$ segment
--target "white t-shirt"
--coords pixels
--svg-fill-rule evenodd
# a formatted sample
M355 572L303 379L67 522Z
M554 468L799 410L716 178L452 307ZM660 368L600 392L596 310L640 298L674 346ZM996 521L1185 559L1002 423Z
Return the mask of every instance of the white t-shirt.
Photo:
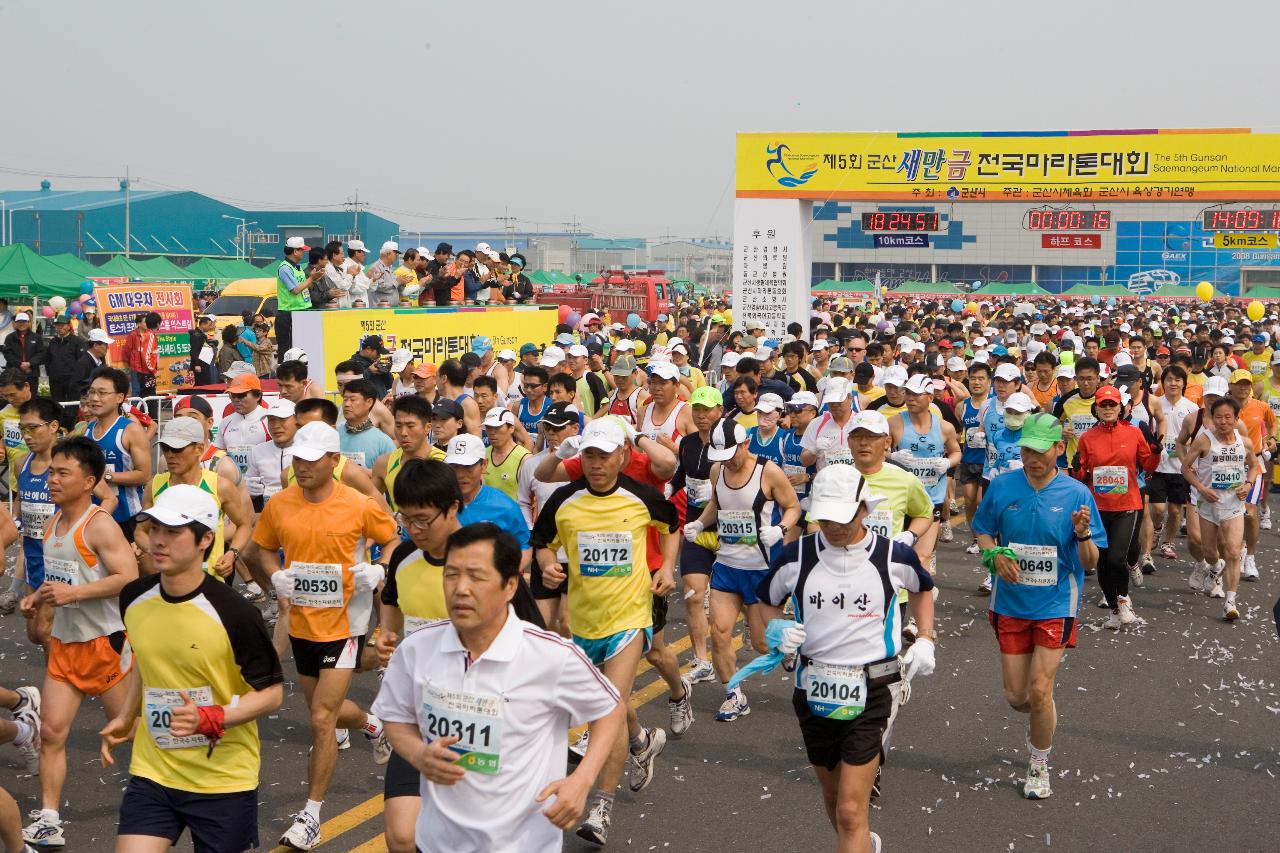
M246 417L235 411L222 420L214 441L215 446L227 451L243 473L247 471L252 448L259 444L271 441L265 422L266 409L258 406Z
M605 716L621 701L616 690L571 642L518 619L509 607L505 624L486 652L468 664L468 655L450 621L431 622L405 639L392 658L371 711L386 722L416 725L426 740L460 732L479 764L497 772L468 771L458 784L442 787L421 779L421 807L416 826L416 846L424 853L457 853L463 851L558 853L563 847L563 833L540 812L547 806L534 799L548 784L566 775L565 733L570 728Z
M1166 431L1163 443L1163 451L1156 471L1160 473L1181 474L1181 458L1176 455L1176 442L1186 416L1195 417L1199 407L1184 397L1179 400L1177 404L1171 406L1164 396L1151 398L1157 401L1164 417Z

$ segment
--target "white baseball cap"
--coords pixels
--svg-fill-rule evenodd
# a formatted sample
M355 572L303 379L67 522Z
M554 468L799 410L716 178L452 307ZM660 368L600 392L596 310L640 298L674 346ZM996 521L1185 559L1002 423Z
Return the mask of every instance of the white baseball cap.
M589 354L587 348L581 344L574 344L568 348L567 353L569 356L576 357L587 357ZM514 358L514 352L512 357Z
M1218 376L1212 376L1205 380L1203 391L1203 395L1227 396L1229 392L1229 387L1226 378Z
M738 445L743 444L747 441L746 431L734 418L724 418L712 428L710 443L706 449L707 459L716 462L723 462L732 459Z
M1127 365L1132 365L1133 363L1132 358L1129 353L1122 350L1116 353L1113 359L1113 367L1118 368Z
M827 339L822 338L814 341L811 347L811 351L816 351L829 348L831 345Z
M657 376L665 380L672 381L678 379L680 374L679 368L669 361L651 361L648 371L651 376Z
M1021 392L1017 392L1009 396L1005 403L1005 410L1011 409L1017 412L1027 413L1035 410L1036 406L1035 402L1027 395Z
M933 394L935 389L932 380L929 376L922 374L916 374L909 379L906 385L906 390L911 393L918 394Z
M404 370L413 359L412 351L402 348L396 350L391 353L391 372L398 373Z
M946 369L951 372L963 371L967 369L967 365L963 359L957 356L953 356L946 361Z
M854 518L861 504L865 504L870 511L885 498L872 492L869 485L855 467L850 465L826 465L814 478L810 496L811 504L809 515L815 521L830 521L845 524Z
M878 411L872 409L854 413L851 419L849 429L850 433L860 430L864 430L881 435L890 435L889 421Z
M565 359L565 351L561 348L554 345L550 345L545 349L539 362L540 365L546 367L554 367L560 365Z
M848 379L841 377L829 377L823 389L822 403L825 404L842 402L848 399L851 393L851 384Z
M352 240L348 242L348 252L361 251L367 251L367 248L365 244L362 240Z
M635 347L634 343L631 339L625 338L618 341L613 347L616 352L624 352L633 351Z
M286 238L285 247L291 250L301 249L308 250L310 248L302 237L295 236L295 237Z
M1069 378L1074 379L1075 375L1075 369L1074 364L1068 364L1066 365L1060 365L1057 369L1055 378Z
M26 312L20 312L14 317L15 322L18 321L30 321L30 315Z
M509 425L514 426L516 420L515 416L510 410L496 406L487 411L483 424L486 427L499 427L505 425Z
M187 417L177 417L167 422L161 430L158 440L159 445L170 447L174 449L181 449L193 444L199 444L205 442L204 428L197 420Z
M379 254L384 254L388 252L394 252L399 255L399 249L398 244L394 241L387 241L382 244Z
M90 331L88 340L92 343L102 343L110 345L113 342L111 337L103 330L99 328L96 328Z
M478 253L483 253L487 254L491 249L490 245L485 242L481 242L476 244L475 251Z
M265 412L265 417L270 417L287 418L295 415L296 411L294 402L283 397L279 397L272 402Z
M454 465L471 466L486 460L486 450L481 437L468 433L463 433L456 436L449 441L444 461L448 464Z
M819 408L819 402L817 397L813 392L807 391L801 391L795 393L787 403L788 407L810 406L816 409Z
M974 338L971 344L974 348L984 347L988 344L987 339L981 336L979 336Z
M727 352L722 356L721 363L721 367L736 367L741 358L740 354L733 352Z
M497 358L500 361L513 361L517 359L517 354L514 350L508 349L503 349L498 353Z
M884 373L882 381L882 385L887 387L891 385L899 387L905 387L908 381L908 377L906 369L898 364L887 369Z
M282 357L282 361L299 361L305 364L308 363L308 357L306 352L300 347L293 347L286 351Z
M756 412L771 413L781 411L785 405L780 395L773 393L766 393L759 396L756 405Z
M142 512L142 516L166 527L181 527L191 523L197 523L211 530L216 529L218 524L219 508L212 495L197 486L179 484L170 486L157 496L152 507ZM177 420L195 422L188 418L178 418Z
M595 448L610 453L625 445L626 441L626 435L620 423L613 417L604 417L589 422L584 430L580 445L580 450Z
M295 435L291 455L305 461L316 461L328 454L341 452L339 435L335 429L322 421L314 421L301 427Z
M1004 363L995 368L994 374L995 378L1007 381L1019 381L1022 377L1019 368L1015 365L1008 363Z

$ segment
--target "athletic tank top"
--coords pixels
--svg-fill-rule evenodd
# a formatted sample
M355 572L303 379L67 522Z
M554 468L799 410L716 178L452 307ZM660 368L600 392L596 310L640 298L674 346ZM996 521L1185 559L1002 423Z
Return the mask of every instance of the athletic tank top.
M762 474L768 462L764 460L753 460L753 468L746 483L740 488L732 488L724 481L728 469L722 466L719 478L714 485L718 514L718 531L720 543L716 561L733 568L760 570L768 568L769 551L759 540L759 531L762 526L772 523L774 502L767 499L762 490Z
M677 401L664 421L657 423L653 423L654 403L646 407L638 432L656 441L658 435L665 435L674 442L680 435L677 426L679 414L687 404L683 401Z
M1243 443L1238 433L1233 433L1233 440L1228 443L1220 442L1210 429L1205 431L1210 443L1210 452L1202 456L1196 462L1197 476L1202 483L1217 491L1232 491L1245 483L1247 471L1245 451Z
M61 512L54 514L50 534L43 543L46 580L66 583L74 586L91 583L106 578L108 573L84 541L84 528L95 515L103 510L94 504L85 513L69 525L67 531L61 535L56 532ZM65 643L84 642L125 630L118 608L118 597L112 597L79 601L54 609L52 636Z
M499 464L493 463L493 449L488 450L488 463L483 478L484 484L501 491L513 500L518 502L518 474L522 463L530 452L522 445L514 444L503 461Z
M636 426L635 414L638 404L641 389L638 387L625 397L619 397L617 391L612 392L609 398L607 409L610 414L621 416L634 426Z
M542 415L548 404L548 398L544 397L541 405L537 413L531 412L529 408L529 401L527 397L521 400L518 412L518 417L522 425L530 435L536 435L538 430L538 424Z
M101 438L96 433L99 421L95 420L90 421L86 429L86 435L102 449L106 460L106 471L114 473L135 471L131 455L124 445L123 438L129 420L120 415ZM141 486L111 486L119 502L112 514L113 519L119 522L125 522L133 518L141 509Z
M986 435L982 427L980 419L981 408L974 405L971 398L965 400L962 409L961 423L964 429L964 434L962 442L962 462L968 464L981 464L985 461L986 445Z
M199 488L211 495L218 506L218 516L214 542L205 564L205 571L214 578L226 582L230 582L231 576L225 578L216 572L214 567L225 551L225 517L219 496L219 478L216 472L201 468ZM167 471L153 477L150 486L153 505L156 499L171 485L171 474Z
M780 428L775 429L774 434L766 441L761 438L758 426L749 432L749 451L759 459L767 459L782 467L785 463L783 448L784 443L783 438L785 431Z
M908 463L906 467L922 482L933 504L937 505L943 502L946 496L946 475L938 473L935 463L940 458L945 457L945 445L941 428L941 419L929 412L931 424L927 433L918 432L913 424L909 413L904 412L901 417L903 428L900 445L904 449L908 449L914 458L922 461L919 465Z
M56 512L56 506L52 503L48 490L48 468L40 475L31 474L30 468L34 453L26 457L17 477L17 482L21 504L22 542L29 584L35 588L43 578L44 555L42 542L46 525Z
M389 453L386 470L384 475L383 482L388 503L394 513L398 509L393 496L395 480L402 467L404 452L402 448L397 447Z

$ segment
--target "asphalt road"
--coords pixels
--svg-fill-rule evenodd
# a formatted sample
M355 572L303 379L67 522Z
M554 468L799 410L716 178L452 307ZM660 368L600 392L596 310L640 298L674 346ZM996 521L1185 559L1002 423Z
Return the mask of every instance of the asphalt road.
M1190 593L1184 580L1188 565L1159 560L1159 572L1132 596L1143 625L1119 635L1103 630L1096 586L1091 580L1077 650L1068 654L1059 675L1052 799L1029 803L1018 792L1026 761L1024 719L1006 707L1001 690L996 646L986 621L986 600L975 592L980 575L961 543L941 546L938 669L931 678L917 680L910 703L902 710L872 823L890 850L1273 850L1280 833L1280 692L1276 679L1280 648L1270 610L1280 591L1276 534L1263 532L1260 582L1241 586L1242 620L1230 625L1220 621L1221 602ZM713 720L723 695L713 683L695 687L696 722L683 740L669 742L651 786L639 794L619 793L609 848L648 851L778 851L831 849L833 840L790 708L788 679L781 671L746 683L752 714L728 725ZM64 811L71 850L110 851L124 771L104 772L96 762L101 708L89 702L72 733ZM289 682L285 706L265 722L260 833L268 850L305 798L306 708L296 682ZM383 851L379 801L383 783L368 744L358 734L344 753L324 811L326 850ZM0 684L41 683L43 659L26 644L20 616L0 617ZM38 806L38 780L23 775L15 752L0 749L0 775L25 811ZM650 671L639 678L634 699L645 724L666 724L665 692ZM377 686L372 675L358 679L353 698L367 707ZM682 609L673 599L669 640L683 639ZM593 850L570 835L565 850ZM118 767L127 767L127 750L120 750Z

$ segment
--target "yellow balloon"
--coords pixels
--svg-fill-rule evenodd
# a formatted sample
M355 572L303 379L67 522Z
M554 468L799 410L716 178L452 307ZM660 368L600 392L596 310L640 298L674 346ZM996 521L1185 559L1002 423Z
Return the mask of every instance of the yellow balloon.
M1260 301L1254 300L1249 303L1247 307L1247 315L1249 319L1256 322L1262 319L1265 315L1265 307Z
M965 309L969 312L973 314L977 314L979 309L978 303L971 301L966 304Z
M644 356L647 350L645 342L641 340L637 340L634 344L635 349L634 351L636 356L639 357Z
M1213 285L1207 281L1202 281L1197 285L1196 290L1197 297L1203 302L1207 303L1212 301L1214 293Z

